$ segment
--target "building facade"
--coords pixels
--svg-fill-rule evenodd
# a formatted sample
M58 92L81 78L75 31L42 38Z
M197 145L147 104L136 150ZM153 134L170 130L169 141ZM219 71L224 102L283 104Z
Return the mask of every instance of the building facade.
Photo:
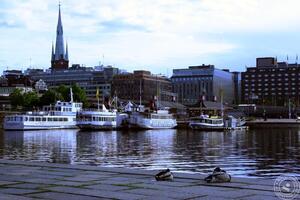
M120 74L113 77L112 90L113 94L117 95L120 99L132 101L139 104L140 100L142 104L147 104L151 101L157 98L160 101L169 101L169 102L174 100L176 95L172 91L172 85L170 79L164 76L158 75L154 75L147 71L139 70L132 73Z
M242 72L242 103L254 103L264 105L285 106L291 103L292 105L299 106L300 96L300 68L297 63L293 64L289 64L286 62L277 62L277 59L273 57L266 57L262 58L256 58L256 67L248 67L246 72Z
M101 103L107 96L107 98L111 96L111 83L114 75L118 74L119 72L118 68L110 67L112 66L104 67L101 71L95 70L92 68L81 67L78 65L74 65L67 70L48 70L41 72L33 71L33 73L29 74L32 79L36 81L43 80L46 84L48 88L55 88L61 85L72 86L70 85L76 84L80 87L85 90L88 101L92 104L97 104L96 92L99 88L99 96Z
M173 92L178 93L178 101L184 105L188 106L192 106L204 100L209 101L215 101L220 102L222 95L223 97L223 102L231 105L234 101L234 87L233 74L227 70L223 70L217 69L212 65L202 65L200 66L191 66L186 69L174 69L173 74L171 78L173 87Z
M63 70L68 69L69 64L68 45L67 43L66 45L66 49L65 51L64 44L63 31L63 27L61 17L61 7L59 4L59 10L57 27L56 36L55 50L54 51L54 46L52 42L51 64L51 69L54 70Z

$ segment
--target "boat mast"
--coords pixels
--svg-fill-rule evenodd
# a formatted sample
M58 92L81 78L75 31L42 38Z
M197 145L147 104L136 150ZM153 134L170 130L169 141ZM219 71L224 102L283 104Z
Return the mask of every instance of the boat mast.
M224 113L223 100L223 89L220 90L221 98L221 117L223 118L224 117Z
M141 92L142 94L141 85L141 81L142 81L140 78L139 92L139 105L141 106L142 99L142 95Z
M70 100L71 98L70 102L73 103L73 96L72 87L70 87Z

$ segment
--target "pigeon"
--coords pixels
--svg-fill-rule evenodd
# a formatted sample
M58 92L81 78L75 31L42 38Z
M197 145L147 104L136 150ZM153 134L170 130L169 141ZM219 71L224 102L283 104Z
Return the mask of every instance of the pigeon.
M155 179L158 181L172 181L173 179L173 175L171 171L169 170L171 169L165 169L167 170L162 170L162 171L155 175Z
M228 173L227 174L225 170L221 170L221 168L220 167L216 167L211 175L210 175L204 179L207 183L218 183L229 182L231 181L231 177Z

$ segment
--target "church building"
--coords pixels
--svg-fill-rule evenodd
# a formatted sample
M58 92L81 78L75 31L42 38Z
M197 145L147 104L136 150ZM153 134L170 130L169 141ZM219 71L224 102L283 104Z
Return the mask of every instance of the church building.
M51 66L51 69L54 70L63 70L68 69L69 64L68 49L68 44L66 44L66 50L64 46L63 29L61 17L61 7L59 4L59 11L57 28L56 37L55 52L53 42L52 45Z

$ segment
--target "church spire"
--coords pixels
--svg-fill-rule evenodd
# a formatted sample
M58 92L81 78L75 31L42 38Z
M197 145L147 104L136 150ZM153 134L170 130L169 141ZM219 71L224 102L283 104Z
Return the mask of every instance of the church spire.
M51 58L51 62L55 60L54 47L53 40L52 43L52 49Z
M67 60L69 60L68 51L68 42L66 42L66 49L65 60L69 61Z
M68 55L68 46L66 43L66 48L65 50L64 46L63 29L61 13L61 4L59 3L58 21L57 25L56 36L55 49L52 43L52 49L51 66L52 70L63 70L68 69L69 62Z
M57 30L56 37L55 54L55 60L65 59L64 58L65 55L64 50L64 46L63 33L63 29L61 17L61 5L59 2L59 12L58 17Z

